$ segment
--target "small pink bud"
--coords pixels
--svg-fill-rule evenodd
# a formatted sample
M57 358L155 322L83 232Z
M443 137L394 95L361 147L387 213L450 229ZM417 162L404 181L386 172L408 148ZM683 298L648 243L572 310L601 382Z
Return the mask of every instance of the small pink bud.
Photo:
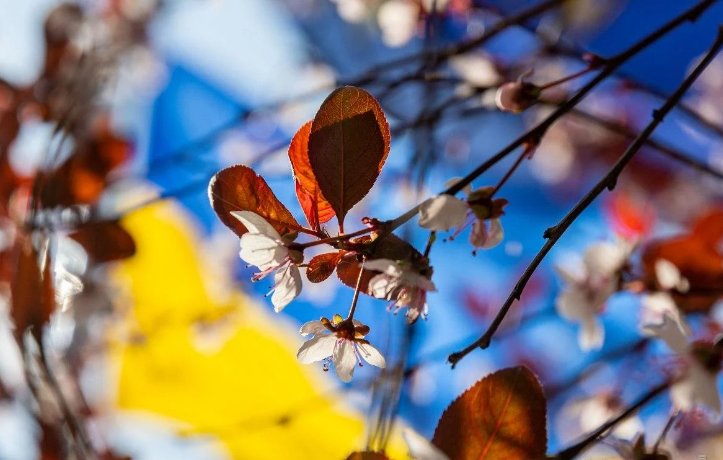
M535 103L539 95L539 89L534 85L520 81L515 81L506 83L499 87L497 91L495 101L498 108L502 111L517 113L521 112Z

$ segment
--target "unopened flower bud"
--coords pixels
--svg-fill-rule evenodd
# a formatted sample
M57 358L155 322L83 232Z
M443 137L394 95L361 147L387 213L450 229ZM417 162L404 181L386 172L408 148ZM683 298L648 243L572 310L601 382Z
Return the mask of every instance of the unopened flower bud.
M537 86L521 81L515 81L506 83L499 87L497 91L495 101L498 108L502 111L520 113L532 105L537 101L540 94L540 90Z

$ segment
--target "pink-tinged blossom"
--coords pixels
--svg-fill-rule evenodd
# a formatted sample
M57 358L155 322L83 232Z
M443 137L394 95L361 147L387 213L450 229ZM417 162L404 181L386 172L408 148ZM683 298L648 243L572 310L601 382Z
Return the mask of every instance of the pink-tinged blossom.
M705 406L719 414L721 410L721 403L717 383L717 375L720 369L721 359L721 351L711 344L696 342L690 343L678 325L673 319L666 315L660 324L646 327L645 331L648 335L660 337L671 350L675 352L682 360L684 367L682 373L670 388L670 396L675 408L684 411L689 411L700 405Z
M460 199L448 194L443 194L429 199L421 204L419 224L424 228L435 231L446 231L456 227L453 237L459 234L467 225L472 224L472 229L470 235L470 242L476 248L489 249L500 244L504 237L504 233L500 219L504 213L503 208L507 203L507 199L493 199L495 187L483 187L473 191L468 184L463 190L467 195L466 199ZM447 182L448 187L453 185L460 179L456 178Z
M372 278L369 282L369 292L375 297L390 300L390 306L395 312L403 308L407 308L406 317L409 324L414 323L419 317L426 318L428 312L427 297L427 292L436 290L434 283L427 277L415 270L410 263L385 259L376 259L365 262L365 269L382 272Z
M559 294L556 300L556 306L558 314L570 322L578 323L580 327L578 338L579 345L584 352L601 348L604 342L604 329L599 317L603 311L610 296L618 290L620 273L626 264L631 250L631 245L622 241L617 243L603 242L592 245L586 250L579 268L575 270L560 266L555 267L566 284L564 290Z
M234 211L230 213L247 228L248 232L242 235L240 241L240 257L247 263L258 267L260 271L252 277L252 281L258 281L273 273L274 283L272 290L270 291L272 303L276 312L280 311L301 293L302 285L301 275L297 265L304 257L297 251L290 250L283 239L270 223L258 214L248 211Z
M351 381L355 368L362 365L362 360L376 367L384 368L386 364L383 355L364 338L369 333L369 327L355 320L343 320L338 314L331 321L326 318L305 323L300 330L302 336L313 336L298 349L297 358L302 364L308 364L324 360L324 369L327 370L329 359L333 362L337 376L344 382Z

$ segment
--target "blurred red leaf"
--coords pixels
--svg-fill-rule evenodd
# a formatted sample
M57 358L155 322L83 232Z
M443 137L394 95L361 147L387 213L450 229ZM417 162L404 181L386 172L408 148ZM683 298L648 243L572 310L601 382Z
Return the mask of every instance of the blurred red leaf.
M29 238L18 239L17 254L17 267L12 285L12 316L15 327L16 338L22 344L22 335L29 327L39 342L43 326L47 323L55 307L55 301L51 269L51 263L47 251L45 252L42 272L38 259L38 254Z
M435 431L433 443L453 460L472 459L482 459L529 460L545 458L547 441L546 432L546 400L541 387L535 375L525 367L515 367L496 372L479 381L456 399L444 412Z
M97 263L103 263L128 258L134 255L136 251L136 245L131 235L117 222L96 222L82 225L69 235L73 239L81 244L90 257Z
M718 209L710 212L697 219L692 228L692 233L699 238L706 244L717 249L723 242L723 209Z
M107 118L102 118L98 123L91 138L83 141L73 154L64 163L44 177L43 182L42 202L44 207L66 206L77 204L91 204L96 202L109 183L109 174L129 158L132 150L130 143L113 133Z
M324 197L314 175L309 159L308 142L311 131L312 121L304 124L293 137L288 152L296 183L296 194L306 218L311 228L318 231L321 224L329 221L335 214L331 205Z
M628 193L623 191L611 194L605 201L605 211L616 233L627 238L639 238L648 234L653 226L656 218L654 209L650 206L633 197Z
M339 252L333 252L331 253L326 253L315 256L309 261L306 273L307 278L314 283L319 283L330 277L333 273L343 254Z
M345 214L368 193L378 176L389 152L390 144L389 126L379 104L374 97L363 89L347 86L338 89L331 93L322 104L313 121L308 143L308 150L311 167L324 197L328 200L336 214L342 228Z
M642 263L647 283L652 286L656 285L655 265L658 260L663 259L673 263L690 284L688 292L672 294L679 308L686 312L707 311L723 294L723 248L720 243L723 239L723 211L717 210L706 214L693 223L691 233L684 235L652 242L645 247L642 253Z
M41 430L39 442L40 460L61 460L66 458L65 446L62 441L64 437L58 427L39 420Z
M231 211L251 211L263 217L282 235L299 230L301 227L288 210L275 196L264 179L256 174L252 169L242 165L236 165L219 171L211 180L209 187L209 197L213 208L218 215L221 221L239 236L249 231L238 220L231 215Z

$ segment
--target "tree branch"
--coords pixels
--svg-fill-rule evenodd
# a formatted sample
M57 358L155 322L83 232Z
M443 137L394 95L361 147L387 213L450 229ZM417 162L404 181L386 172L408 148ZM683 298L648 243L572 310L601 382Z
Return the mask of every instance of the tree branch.
M587 207L606 189L612 190L615 186L621 172L640 149L669 112L675 107L685 93L717 54L723 44L723 28L721 28L715 41L707 54L684 81L659 109L653 111L652 120L628 147L615 164L601 180L554 226L547 229L544 234L546 242L525 270L488 329L479 339L460 351L450 355L448 359L453 367L465 356L478 347L483 349L488 347L494 334L509 310L514 301L519 299L528 281L542 261L564 233Z

